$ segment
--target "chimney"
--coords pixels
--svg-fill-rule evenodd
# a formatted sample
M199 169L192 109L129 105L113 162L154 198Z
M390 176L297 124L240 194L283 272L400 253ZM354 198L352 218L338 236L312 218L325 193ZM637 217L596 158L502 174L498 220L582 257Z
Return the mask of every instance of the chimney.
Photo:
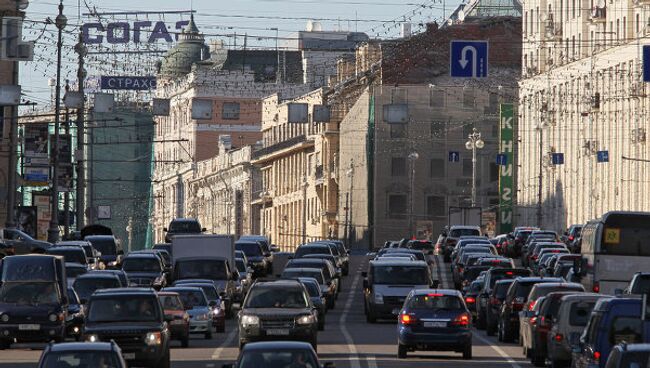
M429 33L435 32L437 31L439 27L436 21L431 23L427 23L426 26L426 31Z

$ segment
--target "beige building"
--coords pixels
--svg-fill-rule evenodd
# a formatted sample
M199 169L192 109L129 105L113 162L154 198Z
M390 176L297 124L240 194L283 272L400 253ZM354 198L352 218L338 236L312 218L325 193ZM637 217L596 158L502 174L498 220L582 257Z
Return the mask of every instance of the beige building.
M294 249L297 245L312 240L337 237L337 228L336 215L338 198L337 171L338 132L336 122L314 122L314 106L324 105L324 89L319 89L290 100L281 100L277 94L264 99L262 130L264 148L254 153L253 164L261 169L262 185L258 201L262 210L261 222L262 233L271 238L272 242L286 249ZM298 104L306 105L308 113L302 122L289 122L289 107Z
M574 223L583 223L610 210L650 210L650 172L647 161L650 157L647 146L649 92L642 79L642 47L650 31L647 25L648 13L642 1L582 2L537 1L526 2L524 13L524 53L522 61L523 72L526 77L520 84L519 162L517 222L521 225L534 224L561 230ZM553 153L564 155L564 164L553 165ZM607 152L608 162L598 162L603 155Z

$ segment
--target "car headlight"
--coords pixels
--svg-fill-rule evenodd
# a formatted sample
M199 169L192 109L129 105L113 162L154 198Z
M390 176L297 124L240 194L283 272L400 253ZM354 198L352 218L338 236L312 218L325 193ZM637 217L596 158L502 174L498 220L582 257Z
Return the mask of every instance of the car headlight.
M374 295L374 300L376 304L382 304L384 303L383 296L382 294L376 293Z
M311 315L307 315L297 318L296 323L300 325L306 325L314 323L314 317Z
M217 316L221 313L222 309L223 308L218 307L216 307L211 310L213 311L211 311L213 315Z
M195 320L200 321L205 321L209 319L210 318L208 313L204 313L206 314L200 314L195 316Z
M1 321L4 322L8 322L9 320L10 319L8 314L2 314L2 316L0 318Z
M251 315L245 315L241 317L241 322L242 326L246 327L247 326L254 326L259 325L259 317Z
M162 341L161 333L159 332L148 332L145 338L145 341L147 345L160 345Z
M89 334L91 335L87 335L85 339L87 342L91 342L91 343L100 341L98 335L94 334Z

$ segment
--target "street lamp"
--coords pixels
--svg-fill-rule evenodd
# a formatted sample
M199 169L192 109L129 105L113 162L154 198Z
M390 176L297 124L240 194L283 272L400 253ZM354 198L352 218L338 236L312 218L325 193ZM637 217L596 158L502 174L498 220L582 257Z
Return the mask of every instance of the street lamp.
M413 216L414 208L414 199L415 191L414 187L415 171L415 161L419 158L419 154L415 151L410 153L407 157L409 161L410 169L410 181L409 212L409 231L411 236L415 235L414 226Z
M58 7L59 12L55 20L55 24L58 30L57 55L57 70L56 79L55 102L55 112L54 139L51 154L53 164L52 175L51 204L52 208L50 226L48 230L48 241L54 243L59 240L58 205L58 161L59 149L58 145L59 141L60 111L61 110L60 101L61 85L60 85L62 49L62 32L67 24L67 19L63 14L63 4L61 0Z
M484 148L485 144L481 137L481 133L477 131L477 129L473 127L473 132L468 135L468 140L465 145L466 149L472 150L472 186L471 203L472 207L476 207L476 161L477 163L476 154L476 150Z

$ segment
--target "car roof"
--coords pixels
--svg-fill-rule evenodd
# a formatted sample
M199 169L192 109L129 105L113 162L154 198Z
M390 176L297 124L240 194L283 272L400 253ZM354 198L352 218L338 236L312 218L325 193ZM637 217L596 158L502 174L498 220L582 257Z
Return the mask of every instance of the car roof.
M627 344L623 343L618 346L620 346L622 351L625 352L646 352L650 351L650 343L643 343Z
M461 297L462 296L461 292L457 290L447 289L414 289L412 292L413 295L417 295L440 294L452 296L457 296Z
M65 268L75 267L82 268L88 268L84 265L76 262L65 262Z
M72 240L70 241L61 241L54 244L53 246L76 246L87 245L91 245L88 241L80 240Z
M318 248L328 248L329 250L330 246L328 244L322 243L306 243L308 244L303 244L298 247L298 249L305 248L317 247Z
M313 350L310 344L305 342L291 341L268 341L266 342L254 342L246 344L243 348L241 352L248 351L276 351L286 349L298 350L300 349L309 350Z
M226 261L228 260L224 257L215 257L209 256L211 257L207 257L203 256L205 257L183 257L176 260L175 261L175 262L186 261L206 260L215 260Z
M308 277L302 276L297 278L297 280L301 282L309 282L313 283L318 284L318 280L312 277Z
M458 225L453 225L448 229L452 230L459 229L471 229L480 230L480 227L478 226L459 225Z
M215 289L216 289L216 286L211 281L210 283L206 282L193 282L191 283L178 284L175 286L171 286L174 287L202 287L200 288L207 287L211 287Z
M322 269L318 268L306 267L298 267L296 268L287 268L282 272L288 272L286 271L295 272L302 272L306 271L315 272L322 272Z
M544 288L563 287L583 287L582 284L577 283L565 282L547 282L543 283L537 284L533 287L538 288Z
M530 276L528 277L517 277L516 279L517 281L526 283L529 282L541 282L539 281L551 282L560 283L564 281L564 279L556 277L550 277L534 276Z
M77 275L77 280L81 279L90 278L113 279L120 278L114 273L100 273L96 271L98 270L94 270L78 276Z
M203 290L201 287L197 286L177 285L179 286L172 286L163 288L162 290L167 292L172 291L176 292L183 291L199 291L203 292Z
M180 295L176 292L170 291L161 291L157 292L157 295L162 296L178 296Z
M47 253L47 251L56 250L66 250L78 252L83 250L80 246L66 245L54 245L46 250Z
M88 235L83 239L115 239L115 236L113 235Z
M92 343L88 342L69 342L65 343L50 344L48 347L51 352L58 352L81 351L105 351L107 352L115 350L110 342L96 342Z
M155 290L151 288L112 288L110 289L100 289L95 291L93 295L103 296L108 295L115 295L113 294L122 295L139 295L156 296Z
M416 266L429 267L425 261L417 260L398 260L390 259L382 260L382 258L375 259L369 262L374 265L387 266Z
M172 222L198 222L198 220L194 218L176 218L171 221Z
M267 280L257 281L256 280L255 285L262 286L283 287L290 286L301 286L302 288L302 284L297 280L291 279L280 279L276 280Z
M155 253L151 252L143 252L133 253L134 252L127 254L124 258L124 259L133 258L150 258L159 259L157 255Z
M201 279L197 278L195 279L186 279L178 280L174 281L174 283L179 284L200 283L213 283L213 281L209 279Z

